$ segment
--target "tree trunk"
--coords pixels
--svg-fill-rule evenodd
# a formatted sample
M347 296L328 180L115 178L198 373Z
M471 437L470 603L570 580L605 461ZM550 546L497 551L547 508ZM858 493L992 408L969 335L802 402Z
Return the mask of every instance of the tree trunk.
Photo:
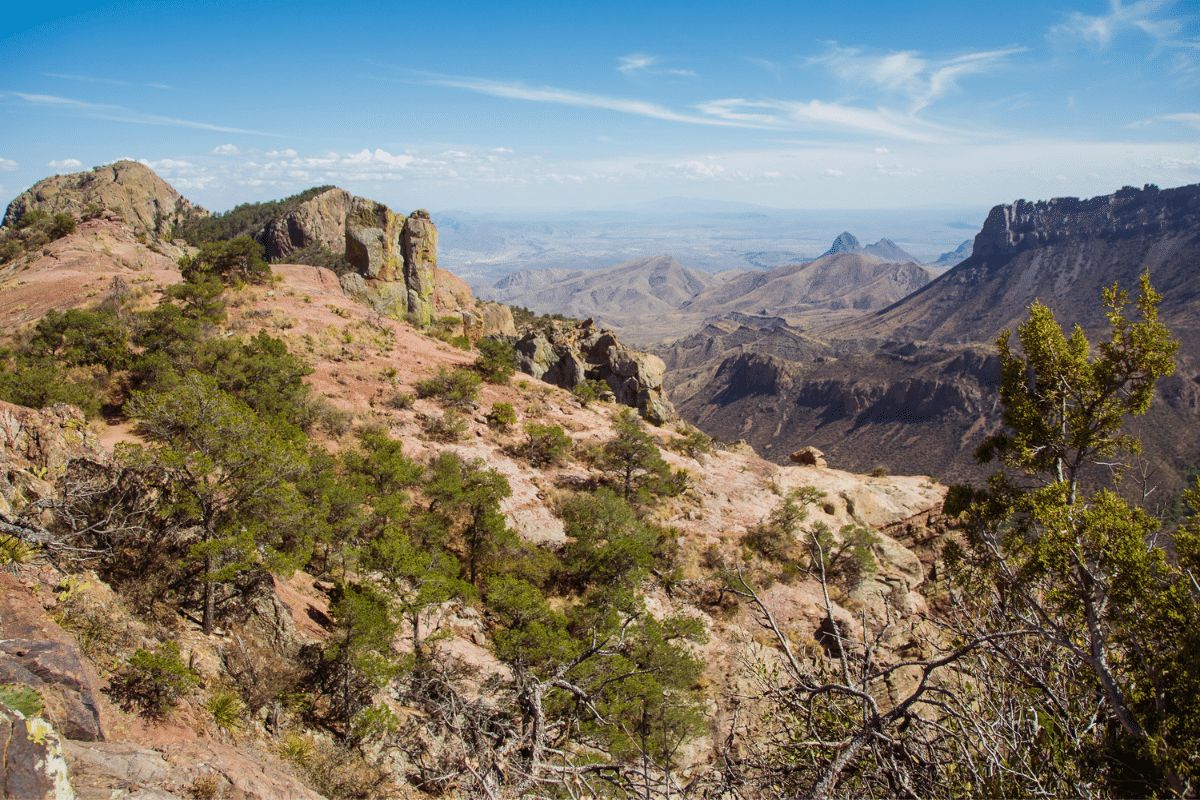
M215 559L211 549L206 549L204 560L203 597L203 606L202 627L205 635L212 635L215 619L215 584L211 576L214 571ZM211 510L205 508L205 518L203 540L206 545L212 541L214 534L213 516Z
M215 613L215 588L214 581L209 577L213 570L213 557L211 553L205 555L205 574L203 590L203 613L202 622L203 632L207 635L213 633Z

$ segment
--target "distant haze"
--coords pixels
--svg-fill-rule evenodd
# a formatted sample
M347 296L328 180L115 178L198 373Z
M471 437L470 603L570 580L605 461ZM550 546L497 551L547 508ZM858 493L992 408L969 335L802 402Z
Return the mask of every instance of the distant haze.
M766 269L819 257L844 229L866 244L886 237L923 262L932 262L980 230L988 208L845 210L783 210L734 203L721 212L719 202L672 199L643 204L637 209L546 215L532 213L503 215L448 211L432 213L441 233L441 263L477 288L490 287L497 279L516 270L533 268L592 269L657 255L670 255L687 267L713 273L731 269Z

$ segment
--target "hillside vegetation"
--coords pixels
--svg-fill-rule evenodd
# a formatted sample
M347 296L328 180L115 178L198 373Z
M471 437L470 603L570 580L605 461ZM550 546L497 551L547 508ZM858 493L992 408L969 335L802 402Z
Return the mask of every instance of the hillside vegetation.
M84 279L52 255L30 261L4 288L26 311L61 280L55 306L10 329L0 398L0 669L15 682L0 684L0 736L42 755L0 766L59 765L85 799L136 790L168 797L495 798L1190 796L1198 785L1200 484L1184 497L1189 509L1168 522L1123 497L1120 464L1139 449L1125 424L1146 412L1157 381L1171 377L1179 344L1157 315L1162 299L1144 276L1136 298L1114 285L1096 300L1107 311L1108 335L1093 346L1081 330L1067 335L1044 305L997 341L1003 423L979 452L998 472L986 486L944 488L921 476L854 475L829 469L810 451L808 465L775 467L738 445L721 446L688 425L654 429L588 382L571 393L515 375L521 353L503 336L448 344L347 295L331 271L309 266L267 266L251 240L236 238L195 249L175 271L95 255ZM84 225L63 240L99 236L107 222Z
M226 240L242 236L253 236L270 222L283 217L307 201L334 187L329 184L310 188L283 199L239 204L228 211L191 219L175 227L173 236L184 239L194 247L206 242Z

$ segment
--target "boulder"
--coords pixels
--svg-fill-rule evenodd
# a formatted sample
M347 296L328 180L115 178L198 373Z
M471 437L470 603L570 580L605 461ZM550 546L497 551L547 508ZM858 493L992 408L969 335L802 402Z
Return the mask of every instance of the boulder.
M495 336L516 337L517 332L511 308L503 304L492 302L480 302L476 308L476 312L480 318L483 336Z
M801 465L821 467L827 467L827 463L822 451L814 447L806 446L791 453L789 457L792 462Z
M37 690L46 704L46 714L68 738L86 741L104 740L97 692L79 651L75 646L63 642L26 639L0 639L0 683L24 684Z
M104 739L107 725L102 715L98 680L88 667L72 636L51 619L33 593L10 575L0 573L0 683L17 683L31 686L43 696L46 716L69 738L91 741Z
M154 748L128 743L84 743L68 741L65 748L73 786L87 797L131 797L161 800L194 798L198 796L193 788L200 779L212 781L216 789L216 796L244 800L274 800L281 798L300 800L321 800L321 796L307 787L285 767L274 759L245 747L236 747L208 740L197 740L188 742L166 743Z

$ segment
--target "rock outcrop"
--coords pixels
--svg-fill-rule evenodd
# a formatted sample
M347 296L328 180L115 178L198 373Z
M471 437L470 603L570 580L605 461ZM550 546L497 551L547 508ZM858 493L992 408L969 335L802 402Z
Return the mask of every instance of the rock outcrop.
M434 317L434 296L438 235L428 211L420 209L404 219L382 203L353 195L339 188L331 188L301 203L285 215L268 223L252 236L265 247L269 262L285 262L298 251L318 247L334 255L343 255L353 271L343 277L343 287L348 294L369 302L382 312L394 316L408 315L418 325L428 325Z
M434 288L434 277L437 264L437 249L438 239L437 230L431 219L428 211L420 209L413 212L405 222L401 236L401 243L403 255L403 276L407 289L409 313L414 315L421 324L428 324L432 315L432 300Z
M285 263L291 255L297 251L316 246L335 254L343 252L346 248L346 222L355 198L348 192L339 188L331 188L304 202L283 216L269 222L253 237L265 246L268 261Z
M534 377L570 390L587 380L598 380L608 384L617 402L636 408L646 420L660 425L675 418L675 411L662 388L666 370L663 360L652 354L631 350L620 342L611 331L596 328L590 319L581 324L555 323L547 328L528 332L516 344L519 369Z
M50 496L55 491L53 482L61 476L69 460L78 457L105 458L81 411L71 406L59 405L37 410L0 401L0 514L8 514L41 497Z
M65 212L79 217L95 209L105 209L116 214L137 231L160 238L169 238L175 226L198 216L207 216L208 212L187 200L146 165L139 162L124 160L87 171L46 178L16 197L9 205L4 217L4 225L14 225L26 214L33 210L55 213Z

